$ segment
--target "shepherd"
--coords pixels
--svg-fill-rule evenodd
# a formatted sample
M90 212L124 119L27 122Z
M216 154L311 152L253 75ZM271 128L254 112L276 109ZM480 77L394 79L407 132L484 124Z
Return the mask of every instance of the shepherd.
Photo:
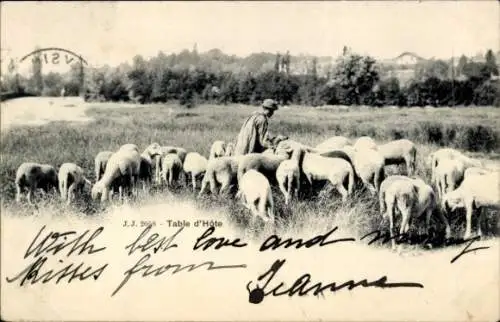
M268 121L278 108L278 103L272 99L265 99L261 106L261 110L253 112L244 123L239 133L234 151L234 155L243 155L251 153L260 153L269 148L274 148L268 133Z

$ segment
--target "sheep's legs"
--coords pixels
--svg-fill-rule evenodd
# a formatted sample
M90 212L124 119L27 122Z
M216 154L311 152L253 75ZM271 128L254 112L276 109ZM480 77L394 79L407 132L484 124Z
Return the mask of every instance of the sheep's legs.
M295 178L296 182L296 186L295 195L296 200L300 199L299 198L299 193L301 184L300 181L300 175L299 175Z
M451 238L451 228L448 220L444 214L439 208L438 210L438 216L439 216L441 221L444 223L446 228L445 233L445 238L447 239Z
M67 204L69 205L74 198L75 191L76 187L76 184L74 183L72 183L68 189L67 198Z
M348 193L348 192L343 185L343 183L341 182L336 185L337 192L338 191L342 196L342 201L345 202L347 201ZM332 184L334 184L333 181Z
M21 202L21 192L22 194L21 188L19 184L16 184L16 202L19 203Z
M479 212L478 217L477 226L478 224L478 231L477 229L478 236L482 237L482 231L481 226L484 220L484 212L485 212L483 207L482 207L477 211Z
M466 227L465 232L464 239L469 239L471 235L471 226L473 208L472 207L472 203L468 202L466 204Z
M196 185L197 185L196 181L196 177L192 172L191 176L192 178L193 192L196 192ZM187 178L187 174L185 174L186 176Z
M284 181L283 183L280 179L278 182L279 188L283 194L285 198L285 204L288 204L288 192L284 185Z

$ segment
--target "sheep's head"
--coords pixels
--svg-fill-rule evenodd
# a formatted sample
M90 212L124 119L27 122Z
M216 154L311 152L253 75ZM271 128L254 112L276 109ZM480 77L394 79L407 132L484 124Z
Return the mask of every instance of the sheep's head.
M162 153L161 148L161 146L156 141L148 146L144 152L150 156L152 158L157 155L159 155Z
M93 200L97 200L100 197L103 192L104 188L102 181L99 181L92 187L91 192L91 196Z
M227 144L225 150L225 156L231 156L234 152L234 144L230 142L228 143Z
M445 194L442 199L442 209L446 212L448 213L458 208L464 207L464 205L463 198L455 191L450 192Z

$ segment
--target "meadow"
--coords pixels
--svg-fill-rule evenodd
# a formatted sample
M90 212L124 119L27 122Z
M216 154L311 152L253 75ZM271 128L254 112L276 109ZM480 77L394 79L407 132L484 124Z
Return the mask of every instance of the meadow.
M205 105L190 109L183 108L175 104L143 105L133 106L115 103L89 103L85 115L92 121L76 123L64 121L55 121L39 126L16 126L2 132L1 148L0 183L3 209L8 209L10 213L24 215L34 211L32 206L19 206L14 203L15 189L14 184L15 172L20 164L28 161L51 164L57 167L66 162L74 162L83 168L87 177L94 183L94 157L101 150L116 150L124 143L135 143L142 149L154 141L164 145L182 146L189 151L196 151L207 157L212 142L216 140L234 141L244 120L256 107L239 105L217 106ZM500 150L500 127L499 108L419 108L403 109L383 108L377 109L359 108L319 108L291 106L279 110L270 121L269 129L272 134L283 134L306 144L313 146L332 136L341 135L354 138L366 135L374 137L379 143L401 138L407 138L417 143L417 174L429 183L430 172L425 162L426 155L440 147L455 147L468 155L484 160L487 166L499 168ZM388 227L387 223L381 223L376 199L363 192L356 193L345 205L327 189L286 206L282 194L276 188L273 192L279 221L278 231L296 232L305 227L323 228L337 225L358 237L374 230ZM142 196L132 203L138 206L159 201L182 200L195 203L197 208L221 212L238 227L243 228L248 224L247 209L235 201L208 195L200 199L181 181L181 186L170 192L155 186L150 194ZM103 206L91 201L87 194L70 209L73 214L99 216L103 210ZM68 213L69 209L56 199L42 200L40 207L49 207L52 212L62 215ZM486 231L495 236L500 231L497 214L491 212L486 221ZM450 219L454 235L463 235L466 216L462 215ZM404 172L404 167L391 166L386 173ZM433 223L442 232L441 223L437 220ZM418 222L419 231L423 227L423 223Z

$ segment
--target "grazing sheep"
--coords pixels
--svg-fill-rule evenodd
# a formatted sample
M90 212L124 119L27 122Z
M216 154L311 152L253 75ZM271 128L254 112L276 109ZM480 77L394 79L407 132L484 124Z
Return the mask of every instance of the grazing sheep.
M483 217L483 210L489 207L500 211L500 172L495 171L488 175L480 174L473 174L469 173L465 178L459 187L455 190L444 194L442 201L442 208L448 213L454 211L458 208L465 208L466 212L466 226L464 239L469 239L471 235L472 217L474 210L479 210L478 231L478 236L482 236L481 225Z
M385 177L385 168L384 170L385 162L384 157L376 150L361 147L354 152L353 163L355 171L361 180L364 186L369 190L372 195L376 195L380 188L380 186Z
M82 192L84 185L87 184L90 188L92 185L91 183L84 175L83 169L79 166L73 163L63 163L59 169L58 177L60 194L63 201L67 201L68 206L74 198L75 190L78 189Z
M143 152L140 156L141 160L139 174L138 178L143 184L143 191L147 191L148 187L151 186L153 178L153 169L154 165L153 161L155 157L161 154L161 148L159 144L155 142L149 145Z
M395 140L378 146L378 150L385 159L385 165L391 165L404 163L406 166L408 176L412 176L415 172L416 168L416 157L417 151L415 145L412 141L405 139L401 139L399 140Z
M186 157L183 165L183 169L186 176L186 183L188 183L188 174L191 178L193 187L193 193L196 189L196 180L206 172L208 161L205 157L196 152L189 152Z
M328 180L342 196L342 200L346 201L348 196L353 192L354 180L354 170L351 164L347 161L343 159L326 157L313 153L306 152L303 158L302 166L302 170L310 185L312 186L313 181L321 181ZM344 186L344 183L347 179L348 185L347 190Z
M274 223L274 203L271 188L269 182L265 176L256 170L250 169L243 175L239 184L239 190L237 194L237 198L241 199L246 207L251 211L254 216L259 216L266 222Z
M354 144L353 147L355 150L366 149L377 149L377 145L376 143L372 138L367 136L363 136L363 137L358 138Z
M289 160L285 160L280 163L276 172L276 177L279 186L285 198L285 204L289 203L291 197L292 187L295 182L295 196L298 200L298 195L300 188L300 167L305 151L300 148L298 148L293 151L291 158Z
M434 179L436 187L437 187L438 195L441 199L445 193L450 192L456 189L460 184L463 180L466 167L464 163L460 160L456 159L442 159L438 164L435 170L435 174Z
M236 156L226 156L209 160L208 159L207 167L198 196L199 198L210 184L210 190L212 194L216 194L216 190L219 184L220 186L219 195L228 192L232 183L237 183L237 176L239 165L244 155L240 155Z
M165 182L167 187L172 187L174 183L178 181L181 174L183 170L183 164L179 156L175 153L169 153L164 156L162 163L162 167L161 172L163 181Z
M250 171L248 170L253 169L261 173L266 176L269 181L273 184L277 184L276 179L276 172L278 168L282 161L289 159L290 155L286 154L288 153L277 155L270 155L258 153L251 153L243 156L239 164L237 177L239 185L241 179L245 172Z
M134 150L138 152L139 152L139 149L137 145L135 144L126 144L122 145L119 149L119 151L122 150Z
M234 145L232 142L228 142L230 143L227 143L225 152L225 156L231 156L233 155L235 146Z
M348 138L341 136L335 136L326 140L319 144L315 147L317 150L327 150L338 149L342 148L346 145L352 144Z
M96 156L94 162L95 160L95 182L99 181L104 173L107 163L109 159L114 152L112 151L100 151Z
M223 141L219 140L217 141L216 141L212 144L209 155L209 159L224 156L226 152L226 143Z
M93 186L91 195L94 200L98 199L100 194L102 202L108 200L111 186L116 184L118 187L120 198L123 201L123 190L126 189L129 193L133 192L137 178L138 178L140 170L141 158L138 152L134 149L129 150L121 150L113 154L108 161L104 174L100 180Z
M37 189L41 189L46 193L53 189L57 191L58 183L58 175L56 170L52 165L35 163L31 162L27 162L21 164L17 170L15 179L16 191L16 201L21 203L21 195L24 190L28 188L27 199L30 204L33 204L33 196Z
M389 229L392 245L392 249L395 249L394 227L394 216L397 210L401 214L402 218L400 229L400 235L408 233L411 218L420 218L424 212L426 215L426 229L428 233L430 229L430 222L432 214L436 210L440 218L446 226L446 238L449 238L451 234L451 229L447 220L443 214L437 207L437 201L432 187L419 178L411 178L404 176L395 175L389 177L382 182L380 189L379 196L380 212L383 217L388 217L390 226Z
M183 163L187 154L187 152L184 148L171 146L163 146L159 148L161 152L160 154L155 156L153 159L155 166L155 176L156 182L160 183L161 181L161 169L163 169L162 162L165 156L170 153L174 153L177 154L182 163Z
M427 161L430 165L431 169L431 183L435 184L436 176L436 168L442 160L450 159L452 160L456 159L460 159L466 167L482 167L482 163L479 160L472 158L466 156L461 152L451 148L442 148L432 153L428 156Z

